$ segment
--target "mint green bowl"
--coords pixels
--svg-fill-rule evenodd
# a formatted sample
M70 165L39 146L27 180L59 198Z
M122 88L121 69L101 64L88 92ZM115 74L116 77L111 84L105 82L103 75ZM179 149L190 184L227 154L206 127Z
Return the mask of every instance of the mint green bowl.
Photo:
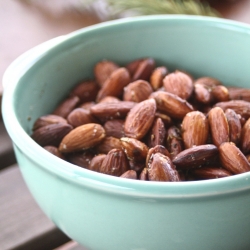
M196 77L207 75L218 78L227 85L237 85L243 87L250 87L250 26L224 19L175 15L165 15L123 19L89 27L45 43L26 53L10 65L4 76L4 91L2 107L4 122L14 145L17 160L24 178L35 199L48 217L67 235L89 249L120 250L127 249L177 250L250 249L250 172L222 179L193 182L171 183L159 183L128 180L101 174L77 167L54 156L35 143L29 136L34 121L40 116L51 112L59 102L65 97L72 86L81 79L92 77L94 64L104 58L123 64L141 57L154 57L159 65L165 64L172 70L176 68L186 70Z

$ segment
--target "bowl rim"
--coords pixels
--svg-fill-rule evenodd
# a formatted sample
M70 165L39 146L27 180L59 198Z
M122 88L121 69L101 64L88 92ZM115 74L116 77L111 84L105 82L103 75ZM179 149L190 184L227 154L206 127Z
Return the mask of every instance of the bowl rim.
M83 28L60 37L48 41L39 45L20 56L8 67L3 76L3 83L4 89L2 103L2 113L5 126L14 144L14 148L23 151L30 160L37 164L39 162L46 162L46 164L39 164L39 167L49 172L75 184L108 192L110 193L145 197L164 198L175 198L202 197L228 194L250 189L250 172L244 173L229 177L213 180L178 182L153 182L125 179L107 175L84 169L56 157L45 150L31 139L27 132L20 125L15 115L13 100L14 93L19 81L20 77L28 72L30 68L42 58L56 50L57 48L66 44L70 41L91 31L97 32L100 29L107 28L119 25L127 25L132 23L136 23L159 20L167 22L175 21L176 22L189 22L196 25L198 20L202 25L222 27L234 31L247 33L250 37L250 25L239 22L216 17L209 17L185 15L153 15L151 16L132 17L116 20L108 21ZM227 189L228 185L232 189Z

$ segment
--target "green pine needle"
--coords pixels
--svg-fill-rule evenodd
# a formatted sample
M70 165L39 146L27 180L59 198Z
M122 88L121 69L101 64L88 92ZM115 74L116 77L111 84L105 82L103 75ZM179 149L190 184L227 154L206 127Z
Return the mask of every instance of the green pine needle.
M219 14L207 4L198 1L192 0L107 0L107 3L110 5L112 14L114 15L118 15L124 12L129 11L134 11L141 15L164 14L185 14L194 15L215 16L219 16Z

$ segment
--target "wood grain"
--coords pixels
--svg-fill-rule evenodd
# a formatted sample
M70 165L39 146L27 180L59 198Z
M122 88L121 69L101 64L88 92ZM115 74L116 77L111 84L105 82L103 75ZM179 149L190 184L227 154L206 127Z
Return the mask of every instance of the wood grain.
M25 249L51 249L60 245L61 245L70 240L66 235L65 235L48 219L35 202L22 178L20 171L16 164L5 169L0 172L0 245L0 249L16 249L20 250Z

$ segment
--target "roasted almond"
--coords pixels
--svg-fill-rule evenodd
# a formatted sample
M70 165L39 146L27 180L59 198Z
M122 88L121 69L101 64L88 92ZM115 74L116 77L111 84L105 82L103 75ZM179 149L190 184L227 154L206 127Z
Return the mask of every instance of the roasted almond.
M226 117L228 122L229 130L229 136L230 141L238 145L240 141L241 133L242 128L240 119L239 115L237 115L235 111L231 109L227 109L225 112Z
M87 80L89 81L84 81L76 85L72 90L70 94L70 95L74 96L78 96L81 102L81 103L86 102L95 101L96 96L99 90L99 87L96 82L92 80Z
M189 112L193 111L193 109L192 105L185 100L174 94L162 91L158 91L153 93L149 96L154 99L155 99L157 107L157 110L162 112L168 115L173 118L182 119Z
M125 101L140 102L146 100L153 91L152 88L148 82L144 80L137 80L135 81L130 83L124 88L123 99Z
M202 112L198 111L193 111L186 114L186 115L183 120L181 125L182 131L182 135L183 141L185 148L191 148L191 147L200 145L205 144L208 138L209 131L209 127L207 118L206 117Z
M115 63L111 61L107 60L102 60L96 64L94 68L94 72L95 78L101 88L104 83L110 76L115 70L119 68L119 66Z
M140 139L144 137L146 135L150 128L153 123L155 115L156 109L156 104L154 99L148 99L137 104L131 109L127 116L125 120L124 128L125 134L127 137L131 137L136 139Z
M81 99L77 96L71 96L62 101L56 108L53 112L54 115L56 115L60 116L64 118L66 118L73 109L79 104L80 100Z
M123 88L129 84L130 82L130 75L126 68L121 67L112 72L110 76L104 83L102 87L99 91L97 95L96 101L98 102L99 101L103 98L107 96L111 96L118 97L122 96L123 90Z
M139 176L139 180L142 180L147 181L148 179L148 171L146 167L144 168L143 169L140 174Z
M215 107L211 109L208 114L208 118L211 134L213 143L218 147L221 143L225 142L229 142L229 128L228 121L224 112L220 107Z
M173 123L173 122L170 116L167 115L163 113L159 112L156 111L155 116L157 118L161 118L161 119L163 122L165 126L165 128L166 128L170 127Z
M132 179L136 180L137 179L137 175L136 171L132 170L129 170L127 171L120 176L121 178Z
M230 99L233 100L243 100L249 102L250 102L250 89L238 87L227 87L229 94Z
M120 176L124 173L129 170L129 166L128 161L124 152L122 151L124 150L116 149L112 149L105 157L103 160L101 165L100 170L101 173L116 176Z
M51 146L58 146L63 138L73 129L71 125L62 123L59 123L55 124L50 124L39 128L32 132L31 138L35 141L41 146L46 146L50 145Z
M248 119L250 116L250 102L249 102L242 100L230 100L232 101L223 102L219 102L215 104L215 107L219 107L223 109L225 111L227 109L232 109L238 114L242 116L243 118Z
M94 123L90 123L78 127L74 129L63 138L60 144L59 149L61 152L66 153L88 149L95 146L101 142L105 137L105 131L103 127L99 124Z
M168 74L163 80L163 85L166 91L176 95L185 100L189 99L191 95L193 92L193 83L192 78L188 75L180 71L175 71L175 72Z
M74 128L88 123L96 123L98 122L96 118L91 114L89 110L81 108L77 108L73 110L72 110L68 116L67 115L67 120L69 124L73 126Z
M125 66L126 68L129 72L131 76L133 76L139 65L139 64L145 60L145 58L139 58L141 59L137 59L130 62Z
M125 118L126 116L130 111L130 110L137 104L133 102L122 101L115 103L116 102L110 103L99 103L91 107L90 110L91 114L92 114L101 121L105 121L109 120Z
M200 166L204 164L209 160L210 160L218 155L218 148L214 145L210 144L206 144L206 145L195 146L191 148L187 149L184 150L177 155L172 159L174 165L178 168L182 169L186 169Z
M171 126L167 131L166 136L166 147L170 154L172 159L181 152L184 148L183 141L180 129L175 126Z
M157 153L151 156L148 166L148 177L149 181L166 181L173 182L180 181L180 179L179 175L171 161L170 158L160 153Z
M113 96L105 96L105 97L101 99L98 103L116 103L122 101L118 98Z
M142 172L141 171L145 168L145 162L140 162L129 160L128 159L129 163L130 169L136 171L138 174Z
M89 164L88 169L96 172L100 172L100 170L102 163L106 156L106 154L99 154L95 156L91 159L91 160Z
M226 87L222 85L216 85L218 86L214 86L211 90L211 94L213 98L214 101L217 102L229 101L230 97L229 96L229 92L227 88L228 87Z
M124 151L127 156L128 159L134 162L145 162L147 156L148 150L148 149L147 145L140 141L134 138L122 137L120 140Z
M204 86L203 84L197 83L195 84L194 85L194 96L195 100L199 102L199 103L206 104L210 104L213 100L213 98L211 92L208 88L209 87Z
M169 157L170 159L171 157L171 156L169 152L164 146L160 145L156 145L156 146L149 149L148 152L146 159L146 166L148 166L148 164L152 156L156 153L160 153Z
M165 126L161 118L156 118L148 134L148 139L147 144L150 148L155 146L158 145L163 145L165 140L166 132Z
M205 77L201 77L195 80L195 84L201 84L207 87L207 88L211 88L216 86L218 85L222 85L222 84L218 79L211 77L203 76Z
M88 110L90 110L91 107L95 105L95 102L91 101L92 102L85 102L81 104L78 106L76 107L78 108L82 108Z
M67 160L71 163L80 167L84 168L89 169L89 167L90 163L94 156L94 153L89 151L85 151L81 152L77 152L69 154L67 154Z
M230 142L224 142L226 143L222 143L219 148L219 154L221 163L225 169L226 169L232 173L234 174L238 174L250 171L250 165L247 159L241 151L234 143Z
M232 175L228 170L222 168L208 167L202 167L200 168L196 168L191 170L191 174L196 177L196 178L201 180L210 179L214 179L228 177Z
M149 80L151 74L155 67L155 60L152 58L146 58L141 61L139 61L138 65L135 70L132 76L132 81L135 81L140 79L143 80Z
M104 127L107 136L110 136L118 138L125 137L124 126L124 120L119 119L115 119L113 120L109 120L104 123Z
M38 118L35 122L33 126L33 131L41 127L46 126L52 124L56 124L61 123L66 124L68 123L67 120L60 116L55 115L51 114L47 114L49 115L45 115Z
M249 118L244 125L242 129L240 145L241 149L244 154L249 154L250 152L250 118Z
M159 67L155 68L150 77L150 83L154 91L155 90L156 90L162 87L163 85L163 81L164 77L168 74L168 69L164 66Z
M58 157L58 158L65 159L64 155L59 151L57 147L48 145L49 146L46 146L43 148L52 154Z
M110 136L106 136L102 141L102 142L98 144L95 148L96 149L98 153L106 154L111 150L115 148L120 149L122 149L122 141L121 143L120 139Z

